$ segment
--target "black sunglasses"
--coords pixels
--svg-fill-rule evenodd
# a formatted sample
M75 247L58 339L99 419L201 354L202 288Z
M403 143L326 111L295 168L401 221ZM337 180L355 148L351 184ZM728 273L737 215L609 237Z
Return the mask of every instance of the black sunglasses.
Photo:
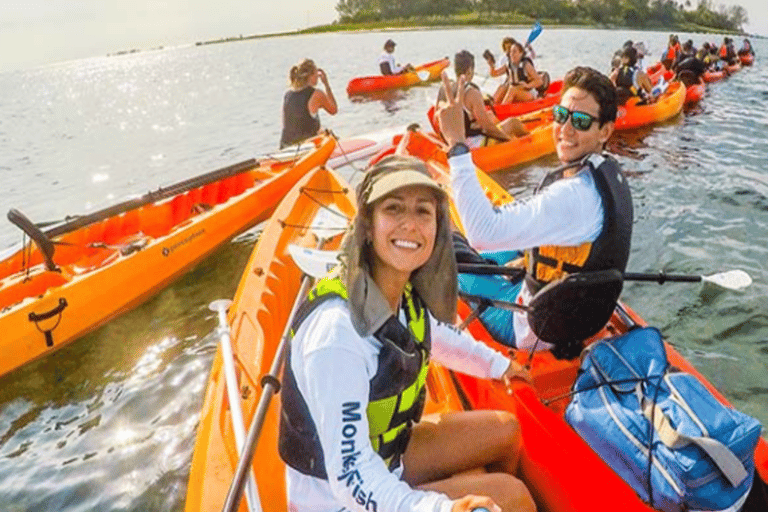
M596 116L580 111L572 111L561 105L555 105L553 108L553 118L556 123L561 124L565 124L570 116L572 125L576 130L583 131L589 130L593 122L597 120Z

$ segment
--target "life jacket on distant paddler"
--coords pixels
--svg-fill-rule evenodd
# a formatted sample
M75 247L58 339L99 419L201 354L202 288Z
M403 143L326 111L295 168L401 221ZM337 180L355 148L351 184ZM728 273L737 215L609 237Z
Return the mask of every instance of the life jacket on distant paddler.
M622 65L619 69L616 79L616 83L615 85L617 88L622 87L630 91L633 96L638 96L641 94L635 84L635 76L638 70L636 67L627 65Z
M561 178L566 170L579 166L581 172L590 172L602 201L604 214L603 227L597 239L593 242L586 242L578 246L542 246L525 251L526 283L533 294L548 283L571 273L612 269L625 270L629 256L633 219L633 209L630 188L618 164L613 158L597 154L591 154L574 165L559 168L546 176L536 190L536 194L544 187Z
M667 60L673 62L681 51L679 42L674 44L675 45L668 46L667 52L665 58L661 60Z
M426 305L409 283L404 291L403 306L407 322L407 328L393 315L373 335L382 345L378 358L378 369L370 383L369 401L366 412L369 425L369 437L373 448L392 470L398 467L410 437L411 426L419 420L425 404L426 391L425 387L431 344L429 321ZM287 465L304 474L327 480L324 458L316 429L307 405L299 390L291 368L289 347L286 362L281 396L282 410L279 432L279 454ZM302 304L292 325L290 333L293 337L302 322L323 302L335 298L347 300L348 295L341 278L325 278L318 283Z
M516 85L528 81L529 79L525 68L526 62L533 65L533 61L528 57L522 57L519 63L516 66L510 59L507 71L510 81L511 85Z

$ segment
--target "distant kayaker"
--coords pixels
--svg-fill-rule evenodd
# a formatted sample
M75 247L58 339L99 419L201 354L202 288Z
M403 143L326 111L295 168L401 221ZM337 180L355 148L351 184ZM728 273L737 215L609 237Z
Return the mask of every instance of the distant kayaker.
M724 37L723 43L720 47L718 53L720 59L728 65L732 65L739 61L738 60L733 41L730 37Z
M617 88L617 100L619 105L623 105L630 98L634 96L639 96L645 101L652 101L652 93L653 85L647 73L637 67L637 51L632 45L623 50L622 57L621 66L613 71L610 76L610 79Z
M448 152L451 171L453 197L470 244L479 250L496 251L524 251L525 282L516 299L518 303L527 304L539 289L567 273L613 269L624 270L629 256L633 217L631 191L617 161L602 151L612 133L617 113L616 90L608 77L591 68L576 67L565 75L560 103L554 107L553 136L558 157L563 165L547 175L531 197L501 206L494 205L488 200L477 178L471 154L466 145L462 115L464 96L458 93L437 112L444 136L451 148ZM548 344L538 341L530 328L524 313L514 313L514 340L507 340L519 348L549 348ZM558 356L573 357L580 352L580 344L573 347L558 347Z
M518 42L512 44L509 53L509 85L505 95L500 102L503 104L521 101L530 101L538 97L538 93L537 89L543 85L542 78L536 70L530 57L525 56L525 51L523 45Z
M670 34L667 48L662 55L661 60L662 64L669 70L672 64L680 53L681 49L678 36L674 34Z
M627 40L620 49L616 50L613 55L611 61L611 71L612 71L618 68L622 65L622 56L625 50L630 47L634 44L632 40Z
M462 77L465 90L464 101L467 142L473 148L487 145L495 140L500 141L511 140L515 137L526 135L527 131L518 119L511 117L499 122L495 115L485 108L484 99L479 87L472 82L475 66L474 55L463 49L454 56L454 70L457 77ZM438 94L436 109L446 98L444 92L442 88ZM455 83L451 86L455 87Z
M406 64L401 66L396 63L394 55L396 44L392 39L388 39L385 43L383 48L384 50L380 56L379 63L380 71L382 75L394 75L412 71L415 70L411 64Z
M755 55L755 53L750 41L746 38L744 38L743 41L742 47L737 51L738 55Z
M360 512L397 512L401 511L468 512L477 506L504 512L535 512L535 504L525 484L517 478L522 436L515 415L505 411L475 410L421 417L425 405L427 369L432 358L449 368L481 378L498 379L530 378L522 366L454 327L457 299L457 270L450 232L450 217L447 194L432 180L423 162L411 157L389 156L369 169L357 189L357 213L342 244L342 266L317 284L302 305L292 327L292 336L281 391L282 403L278 453L286 464L288 511L334 512L340 510Z
M318 68L311 59L305 59L298 64L292 67L289 74L290 89L285 93L284 98L282 116L283 126L280 144L280 148L300 142L317 134L321 127L318 113L321 107L333 116L337 113L338 107L326 74L323 70ZM322 81L325 91L316 88L318 80Z
M502 55L497 64L493 54L488 50L483 51L483 56L489 66L489 76L493 77L497 77L506 75L506 80L498 87L493 96L494 103L500 103L503 99L509 87L511 70L509 53L512 46L517 41L513 38L508 36L503 38L501 45L502 51Z

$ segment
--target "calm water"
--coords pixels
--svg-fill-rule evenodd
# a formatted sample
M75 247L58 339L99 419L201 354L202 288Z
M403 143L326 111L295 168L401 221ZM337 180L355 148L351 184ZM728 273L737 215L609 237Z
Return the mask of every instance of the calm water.
M337 34L270 39L76 61L46 67L0 73L0 212L16 206L37 222L100 207L166 184L274 150L279 139L281 99L289 66L308 55L327 71L341 112L321 120L342 138L414 122L427 123L425 114L438 86L415 88L380 101L352 102L345 95L346 82L353 76L375 73L380 44L389 36L398 42L398 60L418 63L449 55L464 47L478 55L487 47L497 53L502 36L527 37L527 30L469 29L414 32ZM27 511L182 510L194 438L207 375L217 342L211 334L216 322L206 305L216 298L231 297L259 230L240 236L181 280L135 310L59 352L0 379L0 510ZM624 299L679 347L739 408L768 424L768 315L766 311L768 236L768 67L768 41L757 40L758 65L709 88L700 108L663 125L617 137L611 144L631 179L637 217L630 268L636 271L665 270L706 274L739 267L756 279L746 293L714 293L695 284L626 284ZM656 56L661 52L667 34L546 29L536 42L537 66L558 77L578 63L605 69L612 53L627 38L645 41ZM497 177L520 197L555 163L551 158ZM6 221L0 223L0 251L20 241L20 233ZM698 45L705 37L691 34Z

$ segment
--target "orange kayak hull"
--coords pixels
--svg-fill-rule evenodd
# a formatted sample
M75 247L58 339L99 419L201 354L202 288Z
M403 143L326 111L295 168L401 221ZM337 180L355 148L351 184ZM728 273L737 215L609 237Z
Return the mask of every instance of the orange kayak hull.
M307 175L285 196L263 231L246 267L229 311L230 333L246 431L255 412L262 388L260 382L261 376L268 374L300 285L302 275L286 250L290 244L316 248L317 240L312 224L315 215L325 208L333 208L347 218L351 218L355 210L354 193L347 183L334 172L325 168L318 168ZM221 347L219 347L214 360L206 392L192 460L185 511L221 511L236 468L238 458L226 388ZM287 510L283 464L277 452L279 400L278 396L272 399L255 453L253 468L264 512ZM323 249L335 249L340 241L340 232ZM244 497L239 510L246 512L246 501Z
M53 258L60 270L47 270L36 246L26 257L21 250L0 262L0 329L4 334L0 344L0 376L33 360L47 355L134 307L192 268L197 263L242 231L268 218L278 202L298 179L313 167L323 164L334 149L334 139L328 136L319 141L317 149L297 161L255 163L244 172L88 225L54 238L55 242L70 244L58 246Z
M661 122L668 120L678 115L682 110L686 95L686 89L681 82L671 82L666 90L655 102L644 105L637 105L638 98L630 98L626 104L618 108L617 119L615 125L615 130L626 130Z

